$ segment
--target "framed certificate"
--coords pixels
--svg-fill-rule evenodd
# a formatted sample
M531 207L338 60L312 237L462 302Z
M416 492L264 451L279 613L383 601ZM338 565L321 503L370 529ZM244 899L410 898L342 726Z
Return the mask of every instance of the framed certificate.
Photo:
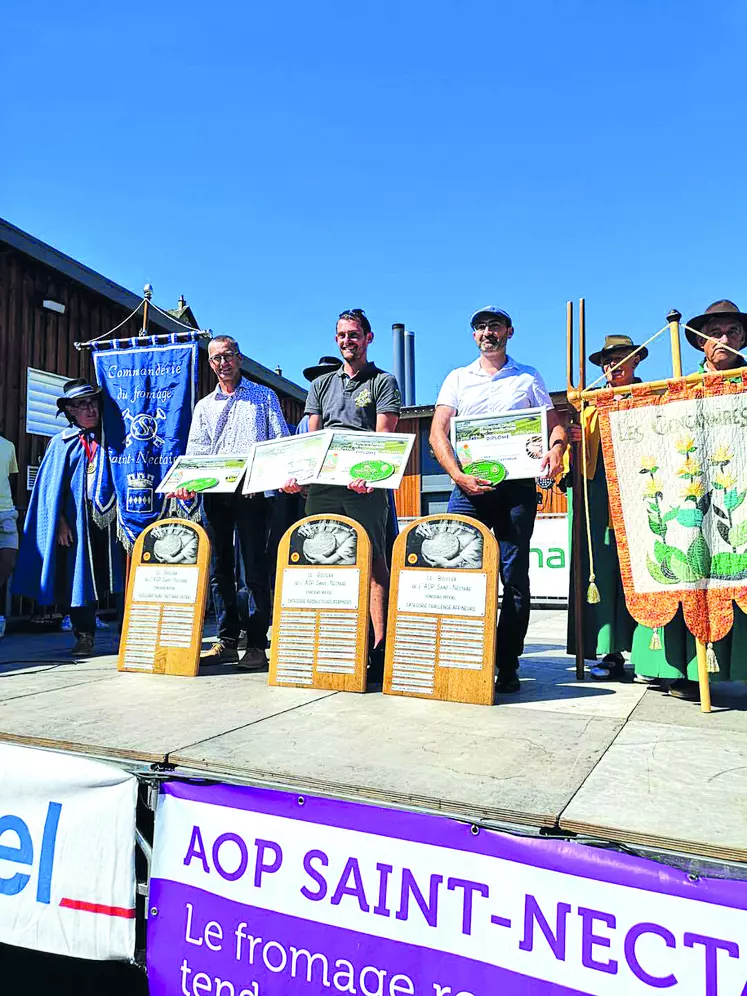
M260 442L255 444L251 453L243 490L245 494L257 493L280 488L292 477L301 485L314 480L324 459L329 443L329 432L319 431Z
M545 408L516 410L482 417L456 416L451 421L451 443L463 472L499 485L504 479L526 479L539 477L542 458L548 448L547 413Z
M180 488L199 493L230 493L236 491L246 468L248 456L239 454L221 454L219 455L183 455L178 457L156 490L159 493L171 493Z
M396 490L400 485L415 438L414 434L336 430L327 430L330 439L322 464L314 483L346 486L356 479L363 479L370 487Z

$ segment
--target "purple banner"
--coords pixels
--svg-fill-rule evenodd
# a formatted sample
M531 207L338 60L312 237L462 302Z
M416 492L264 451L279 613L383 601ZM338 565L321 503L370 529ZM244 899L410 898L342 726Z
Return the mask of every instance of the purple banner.
M632 996L664 989L680 994L747 996L747 883L714 879L691 880L686 874L651 861L573 843L521 837L472 828L455 820L267 790L171 783L164 786L157 817L147 942L150 991L155 996L174 993L232 996L285 996L347 993L365 996L493 996L498 993L531 996Z

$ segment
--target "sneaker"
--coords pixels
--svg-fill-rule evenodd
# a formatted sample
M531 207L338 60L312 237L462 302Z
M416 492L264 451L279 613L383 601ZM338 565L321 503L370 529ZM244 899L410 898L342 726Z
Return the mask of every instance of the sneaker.
M269 663L264 649L248 647L236 665L243 670L256 673L269 671Z
M69 615L65 615L60 624L60 630L67 632L72 632L73 626Z
M70 652L71 656L75 658L85 658L93 655L94 647L94 633L83 633L81 632L76 634L76 642Z
M0 639L4 638L6 627L6 620L4 616L0 616Z
M200 654L200 661L206 664L214 664L237 663L239 659L238 650L234 647L230 647L219 641L208 650Z
M109 624L100 619L97 615L95 622L96 625L96 629L109 629Z
M633 679L634 683L637 683L651 686L660 684L661 680L658 676L650 676L636 673Z
M676 679L669 687L669 695L673 697L689 701L700 702L700 691L698 682L693 680L685 679Z

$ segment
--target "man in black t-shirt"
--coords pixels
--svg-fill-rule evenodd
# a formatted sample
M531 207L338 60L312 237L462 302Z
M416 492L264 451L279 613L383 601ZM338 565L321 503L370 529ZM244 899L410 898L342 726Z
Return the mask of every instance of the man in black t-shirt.
M338 370L324 374L312 382L304 411L309 417L309 431L333 428L382 432L395 432L402 403L396 378L368 361L367 350L374 337L368 318L360 308L340 313L335 336L343 362ZM383 673L383 650L389 577L385 556L385 540L388 506L386 490L369 488L365 481L357 480L346 486L310 485L305 514L342 514L354 519L365 528L371 540L373 551L370 608L374 637L370 680L380 680ZM284 490L299 491L295 481L290 481Z

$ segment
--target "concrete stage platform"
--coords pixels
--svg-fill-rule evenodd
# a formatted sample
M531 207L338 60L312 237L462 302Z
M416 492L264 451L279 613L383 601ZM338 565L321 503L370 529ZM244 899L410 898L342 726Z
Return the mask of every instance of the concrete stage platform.
M229 667L211 667L194 679L117 673L115 656L116 636L101 630L98 640L103 655L78 664L69 659L70 634L8 635L0 644L0 740L71 751L123 761L132 766L173 765L177 775L271 785L295 790L418 808L505 827L530 827L727 861L747 862L747 685L714 685L712 714L702 715L698 705L672 699L661 691L632 683L575 682L574 661L565 654L565 611L534 611L521 668L522 690L491 708L369 694L359 695L267 687L266 675L247 675Z

